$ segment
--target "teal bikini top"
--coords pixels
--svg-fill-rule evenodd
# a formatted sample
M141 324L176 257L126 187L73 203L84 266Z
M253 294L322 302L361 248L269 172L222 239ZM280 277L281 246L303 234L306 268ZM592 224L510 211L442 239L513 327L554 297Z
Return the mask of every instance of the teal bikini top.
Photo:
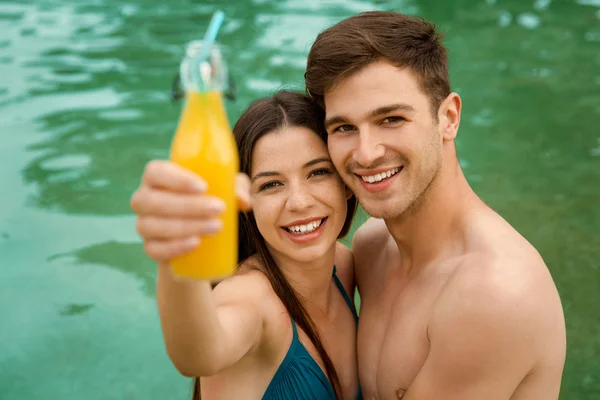
M336 400L334 390L326 375L299 340L296 323L292 318L293 338L289 349L263 396L262 400ZM353 303L336 274L335 265L332 276L335 283L358 323L358 316ZM362 399L361 389L359 384L357 399Z

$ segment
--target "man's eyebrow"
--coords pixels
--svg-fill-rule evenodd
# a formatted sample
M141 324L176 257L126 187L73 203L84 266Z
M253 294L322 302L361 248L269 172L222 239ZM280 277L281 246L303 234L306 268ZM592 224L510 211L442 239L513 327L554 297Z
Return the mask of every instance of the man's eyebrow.
M349 123L349 120L346 118L342 116L332 116L334 117L326 118L326 119L324 123L325 128L327 129L329 126L340 123Z
M371 118L390 113L395 111L414 112L415 108L409 104L403 103L398 103L379 107L373 110L367 115ZM324 124L326 129L332 125L340 123L341 124L348 124L349 122L348 118L341 116L333 116L326 119Z
M398 104L393 104L385 106L380 107L374 110L369 113L369 117L374 117L390 113L396 111L413 112L415 111L414 107L408 104L404 103L396 103Z

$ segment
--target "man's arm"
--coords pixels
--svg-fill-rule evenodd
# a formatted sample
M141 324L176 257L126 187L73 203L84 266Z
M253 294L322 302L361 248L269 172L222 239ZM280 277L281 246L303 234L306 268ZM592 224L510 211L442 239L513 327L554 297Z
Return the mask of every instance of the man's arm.
M509 400L515 389L534 367L534 339L537 332L535 308L531 299L535 294L526 292L526 288L517 282L511 282L508 277L493 273L487 275L478 273L474 276L464 277L454 276L438 300L428 331L430 342L430 352L424 365L402 400Z

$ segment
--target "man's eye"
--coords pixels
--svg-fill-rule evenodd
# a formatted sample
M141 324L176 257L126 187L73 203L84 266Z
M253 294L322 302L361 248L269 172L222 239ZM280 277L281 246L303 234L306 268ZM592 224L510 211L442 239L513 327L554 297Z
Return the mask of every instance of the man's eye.
M405 120L406 119L402 117L392 116L384 119L383 121L385 124L392 125L399 123Z
M282 185L281 182L275 181L270 181L272 182L268 182L260 186L259 191L261 191L271 189Z
M345 124L347 125L342 125L334 129L333 132L342 132L342 133L351 131L355 128L351 125Z

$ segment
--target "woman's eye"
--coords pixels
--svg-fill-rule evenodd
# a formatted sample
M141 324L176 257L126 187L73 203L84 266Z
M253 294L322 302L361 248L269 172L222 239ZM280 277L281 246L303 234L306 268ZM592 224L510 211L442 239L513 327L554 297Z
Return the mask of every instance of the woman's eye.
M326 168L322 168L314 170L310 173L309 177L327 175L331 173L331 170L330 170Z
M282 185L281 182L275 181L270 181L272 182L268 182L260 186L259 191L261 191L271 189Z

